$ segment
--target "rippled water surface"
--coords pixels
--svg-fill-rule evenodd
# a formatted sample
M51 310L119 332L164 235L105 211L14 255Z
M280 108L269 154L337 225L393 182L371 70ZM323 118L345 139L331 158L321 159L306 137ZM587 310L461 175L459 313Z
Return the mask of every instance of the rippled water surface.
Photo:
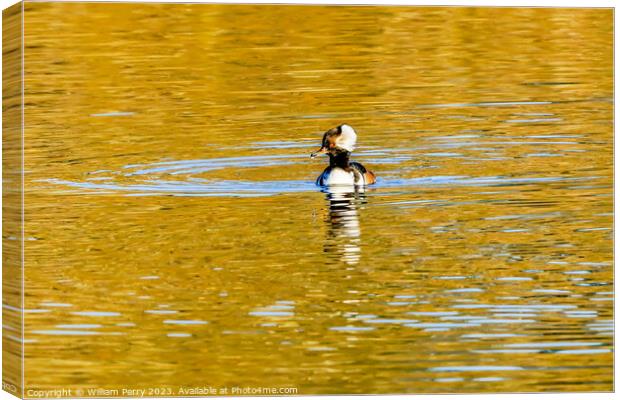
M612 11L603 9L543 9L241 6L26 3L26 82L26 388L125 388L203 386L297 387L300 394L534 391L607 391L612 389L612 211ZM346 121L358 130L359 139L354 158L378 174L378 184L363 191L322 191L313 185L327 160L309 158L324 131Z

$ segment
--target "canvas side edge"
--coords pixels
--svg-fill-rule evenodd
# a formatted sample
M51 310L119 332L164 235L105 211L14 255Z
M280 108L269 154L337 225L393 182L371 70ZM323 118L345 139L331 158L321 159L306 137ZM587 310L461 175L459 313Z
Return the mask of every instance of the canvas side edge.
M24 344L23 325L23 138L23 18L23 1L3 10L2 17L2 87L2 122L3 126L2 145L2 190L2 265L2 274L3 280L2 289L3 311L2 315L3 333L2 376L3 390L23 399L23 348Z

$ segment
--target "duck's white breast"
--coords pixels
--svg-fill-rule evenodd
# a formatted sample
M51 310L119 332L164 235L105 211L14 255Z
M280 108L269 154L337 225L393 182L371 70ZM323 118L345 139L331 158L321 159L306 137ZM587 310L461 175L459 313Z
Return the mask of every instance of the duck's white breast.
M354 172L348 172L341 168L333 168L329 173L325 182L328 185L354 185L355 181Z

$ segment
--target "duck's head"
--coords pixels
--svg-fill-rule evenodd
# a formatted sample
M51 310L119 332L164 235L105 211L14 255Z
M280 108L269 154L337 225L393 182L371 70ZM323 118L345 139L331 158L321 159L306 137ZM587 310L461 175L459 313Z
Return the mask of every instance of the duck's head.
M355 130L350 126L346 124L342 124L325 132L322 141L322 147L317 151L311 154L312 159L313 158L320 154L334 154L338 152L352 152L355 146L357 137Z

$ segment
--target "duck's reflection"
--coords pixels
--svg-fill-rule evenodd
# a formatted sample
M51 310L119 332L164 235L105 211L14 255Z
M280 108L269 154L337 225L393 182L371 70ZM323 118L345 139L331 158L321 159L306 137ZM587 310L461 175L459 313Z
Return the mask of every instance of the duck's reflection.
M359 262L361 255L361 233L358 214L359 206L365 202L365 196L363 188L345 187L330 187L325 190L329 208L329 212L327 220L327 233L324 248L325 252L350 265L354 265Z

